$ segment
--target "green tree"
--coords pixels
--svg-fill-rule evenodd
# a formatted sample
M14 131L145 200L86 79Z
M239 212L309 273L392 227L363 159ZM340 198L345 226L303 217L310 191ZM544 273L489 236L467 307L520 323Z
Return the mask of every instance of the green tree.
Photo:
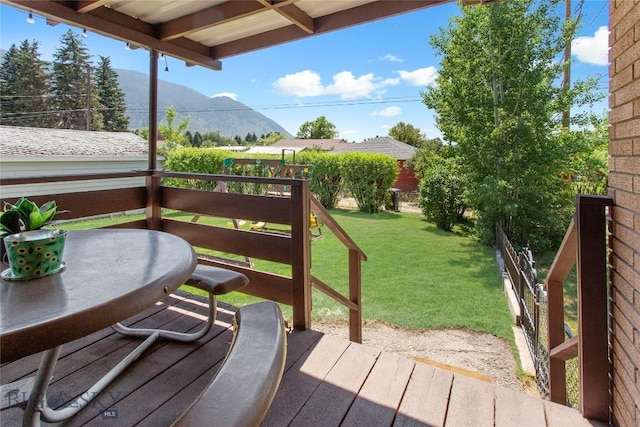
M99 94L95 84L90 59L92 59L80 37L76 35L69 29L61 38L62 47L58 48L54 56L52 78L53 106L56 113L56 127L67 129L87 129L87 120L89 123L89 130L102 130L104 127ZM88 121L87 114L91 115Z
M384 202L389 190L398 177L399 167L396 159L390 155L374 153L347 152L340 155L340 166L345 188L352 194L361 212L366 213L377 213Z
M398 122L397 124L392 127L389 131L389 136L390 136L397 140L416 147L420 147L427 139L425 135L421 133L419 129L414 127L413 125L402 122Z
M335 125L327 120L325 116L319 116L316 120L309 122L309 121L302 124L295 138L310 139L332 139L338 136Z
M432 163L438 161L441 157L450 157L455 155L455 146L444 146L443 141L439 138L434 138L432 139L426 139L417 149L414 155L405 162L405 167L411 168L418 180L421 180L424 174L424 171L430 167Z
M426 218L435 222L436 226L447 231L451 231L455 223L462 220L466 207L464 196L466 188L464 175L455 157L441 158L437 161L432 163L425 171L419 187L419 204Z
M573 161L572 179L577 193L606 195L608 191L608 156L609 134L609 124L606 116L598 116L596 115L591 117L592 123L592 127L581 129L572 132L572 134L582 146L581 154L572 157Z
M286 138L287 137L283 134L278 132L271 132L265 136L264 135L260 138L259 143L266 146L271 145L278 141Z
M570 138L561 138L560 119L567 106L591 99L595 81L577 82L572 89L562 88L560 76L566 64L559 61L565 45L576 25L571 22L563 26L556 0L513 0L484 6L463 8L462 16L455 17L429 41L442 57L437 84L423 91L423 103L436 111L437 123L446 140L456 145L469 182L469 204L477 214L476 230L484 243L493 243L496 220L502 222L510 237L517 243L530 242L534 248L545 249L556 245L563 235L570 217L573 201L570 184L562 175L569 169L568 159L575 149Z
M40 59L39 45L37 41L30 42L25 39L18 48L13 44L4 56L0 68L0 123L4 125L36 127L51 127L53 122L50 110L50 90L49 77L47 71L47 63Z
M111 67L111 61L109 57L99 56L99 60L96 72L95 78L98 91L99 101L103 107L102 113L105 131L119 132L128 130L129 122L129 117L125 115L126 109L125 96L119 86L117 72Z
M187 141L185 134L189 124L189 116L176 126L175 121L177 116L177 112L173 106L168 106L165 111L165 119L166 123L160 123L158 127L158 133L164 138L165 142L159 151L162 154L166 154L170 151L178 146L187 146Z
M195 132L192 139L191 144L194 147L201 147L203 142L203 140L202 136L199 132Z

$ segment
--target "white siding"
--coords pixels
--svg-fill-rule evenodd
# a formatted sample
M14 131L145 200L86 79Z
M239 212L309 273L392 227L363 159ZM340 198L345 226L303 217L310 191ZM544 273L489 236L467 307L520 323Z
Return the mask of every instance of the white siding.
M128 172L135 170L146 170L148 166L148 158L143 156L119 157L58 156L37 157L27 156L1 156L0 161L0 177L5 178L33 177L44 176L99 173ZM146 181L142 177L95 181L94 180L86 181L43 184L22 185L18 188L14 186L3 186L0 190L0 197L5 198L28 196L56 193L64 193L144 186Z

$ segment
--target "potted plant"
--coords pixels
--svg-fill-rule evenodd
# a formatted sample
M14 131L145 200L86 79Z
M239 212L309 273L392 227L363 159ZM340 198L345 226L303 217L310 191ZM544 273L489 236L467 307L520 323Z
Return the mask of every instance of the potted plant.
M5 203L3 211L0 215L0 230L3 234L4 246L10 268L1 273L2 278L8 280L22 280L46 276L61 271L64 267L62 256L67 231L61 230L42 230L41 228L50 223L57 212L57 206L55 201L50 201L40 206L23 196L16 204ZM3 262L5 257L3 253Z

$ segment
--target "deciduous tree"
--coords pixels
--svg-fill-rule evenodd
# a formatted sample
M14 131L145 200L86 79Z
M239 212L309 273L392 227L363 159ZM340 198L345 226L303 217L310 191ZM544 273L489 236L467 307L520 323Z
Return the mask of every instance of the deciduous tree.
M575 23L563 24L557 0L512 0L479 7L465 7L461 16L452 18L447 26L431 39L431 44L442 57L437 84L427 88L423 95L424 104L436 111L437 124L446 140L456 145L469 181L469 206L478 214L477 231L484 242L493 243L495 221L501 221L515 243L529 243L540 249L552 247L559 241L570 218L573 200L569 182L563 178L569 167L568 160L575 149L570 138L561 138L560 119L567 106L592 97L585 95L593 91L593 82L577 82L572 89L562 87L560 76L566 64L561 60L565 44L575 27Z
M319 116L316 120L303 123L300 128L295 138L312 139L332 139L338 136L335 125L327 120L325 116Z
M389 131L389 136L390 136L397 140L416 147L420 147L425 140L427 139L425 135L421 133L419 129L410 124L402 122L398 122L397 124L392 127Z

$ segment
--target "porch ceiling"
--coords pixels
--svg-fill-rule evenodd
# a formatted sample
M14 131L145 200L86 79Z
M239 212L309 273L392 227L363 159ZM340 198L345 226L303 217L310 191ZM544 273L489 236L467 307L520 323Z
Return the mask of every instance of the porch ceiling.
M53 23L62 22L129 43L134 47L153 49L184 61L189 65L199 65L216 70L222 69L220 59L372 21L445 3L452 0L228 0L94 0L72 1L38 0L0 0L3 3L45 17Z

